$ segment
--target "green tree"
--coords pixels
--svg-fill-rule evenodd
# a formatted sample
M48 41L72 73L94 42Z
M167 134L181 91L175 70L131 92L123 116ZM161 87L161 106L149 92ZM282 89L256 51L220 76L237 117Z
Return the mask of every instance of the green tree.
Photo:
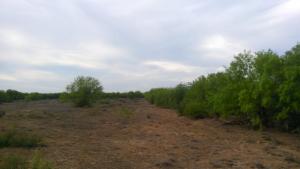
M299 129L300 127L300 44L297 44L297 45L287 52L283 58L283 66L284 64L283 73L284 82L280 85L279 91L281 111L277 116L277 120L283 125L285 129L290 130Z
M86 106L90 106L98 99L102 92L103 88L98 80L92 77L86 76L88 77L82 76L78 76L71 84L66 87L66 88L68 95L68 99L74 103L75 105L76 106L81 107Z
M0 90L0 103L7 102L8 100L8 98L6 92L2 90Z

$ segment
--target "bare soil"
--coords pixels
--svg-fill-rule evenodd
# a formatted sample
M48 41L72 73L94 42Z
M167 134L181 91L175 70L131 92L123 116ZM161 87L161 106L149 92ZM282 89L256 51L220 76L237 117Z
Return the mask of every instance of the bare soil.
M174 110L159 108L149 104L144 99L132 100L120 99L96 105L90 108L75 108L68 104L62 103L55 100L49 101L23 102L8 103L0 105L0 109L6 112L5 116L0 118L0 132L12 127L41 135L44 141L45 146L33 149L13 148L6 148L0 149L0 157L10 153L19 154L30 157L36 149L41 152L47 160L51 161L57 169L145 169L168 168L177 169L182 168L195 169L224 168L289 169L300 168L300 137L296 135L274 131L256 131L237 125L227 125L218 120L210 119L193 120L183 117L179 117Z

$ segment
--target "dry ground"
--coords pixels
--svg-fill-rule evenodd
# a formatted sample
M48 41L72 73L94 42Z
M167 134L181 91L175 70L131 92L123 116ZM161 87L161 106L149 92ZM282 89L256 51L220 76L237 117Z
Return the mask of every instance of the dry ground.
M37 133L44 138L45 147L38 148L46 158L53 163L56 168L61 169L119 169L186 168L194 169L209 168L255 168L262 169L266 168L285 169L300 168L300 141L299 136L273 131L267 131L263 132L250 130L240 126L226 125L215 119L192 120L177 116L175 111L156 107L142 100L117 100L107 103L98 104L91 108L75 108L68 104L64 104L54 100L50 101L24 102L9 103L0 105L0 109L5 110L7 114L0 119L0 131L12 127ZM31 156L35 150L18 148L5 148L0 150L0 156L7 154L16 153Z

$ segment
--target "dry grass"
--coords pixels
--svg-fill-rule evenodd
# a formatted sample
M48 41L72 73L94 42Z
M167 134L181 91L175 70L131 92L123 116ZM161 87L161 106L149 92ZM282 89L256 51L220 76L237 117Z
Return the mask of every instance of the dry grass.
M212 119L191 120L184 117L178 117L175 111L156 107L149 104L143 100L123 100L113 100L108 103L99 103L93 107L87 108L75 108L68 104L53 101L19 102L0 105L0 109L4 110L6 114L0 121L0 133L7 130L14 125L16 129L20 129L29 133L35 133L43 138L43 143L48 146L33 149L21 148L0 148L0 158L10 154L17 154L23 157L31 157L37 149L43 154L43 158L52 162L54 168L63 169L109 169L146 168L170 168L174 169L185 168L264 168L300 168L300 140L298 136L274 131L260 132L243 128L238 125L223 125L220 121ZM34 114L33 118L30 114Z

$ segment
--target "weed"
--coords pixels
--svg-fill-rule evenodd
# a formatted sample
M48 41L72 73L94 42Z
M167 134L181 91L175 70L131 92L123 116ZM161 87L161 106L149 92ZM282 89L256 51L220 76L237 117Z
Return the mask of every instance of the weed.
M119 111L119 115L120 115L124 118L128 119L129 118L133 115L133 110L126 107L121 107Z
M9 155L4 157L0 159L0 169L53 169L52 164L44 159L42 157L40 153L39 152L35 152L35 153L31 160L25 159L24 157L16 155Z
M53 168L50 162L47 161L43 159L40 153L39 152L35 152L35 153L32 159L30 169L51 169Z
M25 159L22 157L14 155L9 155L11 156L7 156L2 159L1 158L0 165L0 169L27 169L27 165L28 165Z
M15 129L10 129L1 133L0 134L0 148L7 147L24 147L29 148L36 147L40 145L41 145L41 137L34 135L22 132Z

